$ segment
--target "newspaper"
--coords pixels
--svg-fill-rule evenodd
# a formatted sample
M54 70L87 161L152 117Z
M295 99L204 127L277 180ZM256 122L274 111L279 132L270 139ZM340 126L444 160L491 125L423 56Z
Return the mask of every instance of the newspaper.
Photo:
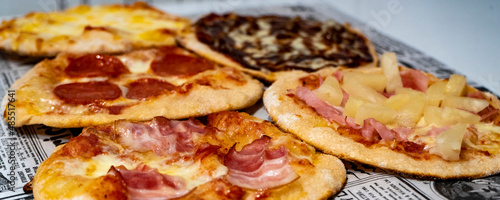
M342 191L329 199L419 199L500 199L500 175L497 175L479 179L469 180L438 181L434 180L421 180L400 176L384 170L366 165L344 162L347 170L347 182ZM1 120L0 125L0 199L33 199L32 195L23 192L23 186L28 183L35 173L39 164L50 155L55 147L65 143L72 137L76 136L81 132L82 128L66 129L54 128L41 125L25 126L18 128L12 128L12 122ZM313 7L301 6L302 5L251 9L235 9L236 13L253 15L272 14L297 16L321 20L333 19L343 23L347 22L363 31L371 40L374 44L378 53L389 51L395 52L401 64L413 68L422 70L433 74L441 78L447 78L451 74L456 72L429 56L398 41L384 35L364 24L330 6L319 4ZM8 89L11 84L36 64L36 60L4 54L0 54L0 96L4 96L11 101L15 101L15 91ZM244 110L253 115L263 119L270 120L260 100L256 105ZM8 108L7 117L15 117L15 108ZM487 89L475 83L470 84L486 92ZM195 13L189 17L195 18L207 13Z

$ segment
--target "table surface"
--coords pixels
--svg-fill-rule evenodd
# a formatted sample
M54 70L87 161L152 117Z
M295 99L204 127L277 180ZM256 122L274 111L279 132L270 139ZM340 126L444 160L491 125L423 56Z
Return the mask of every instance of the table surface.
M465 75L469 79L485 86L496 94L500 95L500 68L496 58L500 56L500 9L500 1L489 0L485 1L443 1L381 0L377 1L361 0L342 1L338 0L312 0L308 1L294 0L215 0L211 1L205 0L147 0L153 5L169 12L182 15L191 15L195 13L205 13L213 11L229 11L240 8L261 7L296 4L314 5L319 3L334 7L375 28L382 33L413 47L438 60L458 72ZM71 6L84 1L70 0L20 0L12 1L0 0L0 2L4 1L0 7L0 16L21 15L33 10L57 9L60 2L64 1L66 6ZM103 3L130 2L134 0L93 0L85 2L95 3Z

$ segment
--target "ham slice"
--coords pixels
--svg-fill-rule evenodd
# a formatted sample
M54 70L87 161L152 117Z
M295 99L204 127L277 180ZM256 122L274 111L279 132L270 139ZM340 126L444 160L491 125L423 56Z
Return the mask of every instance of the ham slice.
M485 108L477 113L473 113L480 116L482 122L488 122L492 121L500 112L498 111L500 110L490 105L489 106ZM481 91L475 91L473 92L469 93L465 96L478 99L486 99Z
M172 155L176 153L194 153L195 149L193 138L198 134L204 134L205 132L204 126L200 123L192 119L185 121L172 121L162 117L155 117L151 122L139 123L134 123L123 121L116 122L115 128L117 132L121 133L118 137L118 141L122 144L128 146L130 149L141 152L152 151L159 156L168 155Z
M397 127L390 130L395 133L395 136L397 141L401 141L405 142L408 141L408 137L409 137L413 131L411 128L405 127Z
M328 120L328 121L332 122L334 121L342 125L346 125L345 117L342 115L343 109L344 108L339 107L335 107L329 104L315 96L313 92L306 87L297 87L295 93L297 97L316 110L316 112Z
M342 70L338 70L336 71L331 75L334 77L340 82L342 81L343 77L343 72Z
M499 109L494 108L492 105L489 105L489 106L477 113L481 118L482 123L483 122L487 122L490 121L499 114Z
M475 92L468 93L467 92L466 97L469 97L479 99L485 99L485 98L482 93L481 91L473 91Z
M171 199L180 197L186 195L190 190L187 189L185 181L182 177L168 175L159 173L158 170L142 164L132 170L128 170L122 166L116 168L112 166L108 173L115 176L120 177L125 184L128 192L129 199L133 200L150 199Z
M232 184L242 187L255 190L262 189L272 188L287 184L293 181L299 177L288 163L289 158L287 149L283 146L277 149L269 149L271 138L267 136L262 136L262 137L243 147L241 151L236 151L234 146L230 149L224 160L224 165L228 167L228 171L227 180Z
M426 91L428 87L429 79L424 73L419 70L410 69L406 69L401 71L400 72L401 79L403 84L403 87L408 88L409 88L423 92L425 92Z
M361 130L362 136L369 141L377 141L379 137L383 140L387 141L391 141L395 138L395 134L390 130L383 124L379 122L372 118L369 118L364 120L364 122L363 126Z
M435 137L442 133L443 132L451 128L451 127L446 126L444 127L434 127L434 126L427 132L427 136L430 136Z
M413 131L411 128L403 127L397 127L393 129L389 129L383 124L372 118L364 119L364 123L361 130L362 136L368 141L375 142L381 140L386 141L390 141L394 140L402 142L408 141L408 138Z

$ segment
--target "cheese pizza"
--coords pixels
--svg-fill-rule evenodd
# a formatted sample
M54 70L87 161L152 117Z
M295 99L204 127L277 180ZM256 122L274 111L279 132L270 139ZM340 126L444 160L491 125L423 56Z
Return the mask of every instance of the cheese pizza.
M58 12L35 12L4 22L0 25L0 50L28 56L54 56L61 52L78 53L118 53L125 52L135 49L175 44L175 37L181 30L189 25L189 20L162 12L141 2L130 5L110 5L92 6L82 5L66 10Z
M148 121L138 122L120 120L113 123L85 128L80 135L72 139L66 144L57 148L53 154L40 165L33 180L33 191L35 199L324 199L338 192L346 181L346 171L341 161L335 157L316 152L314 148L288 134L282 132L270 123L243 113L225 111L207 116L206 125L195 119L179 121L158 117Z
M467 85L465 76L453 74L448 80L442 80L421 71L398 66L395 54L387 53L382 56L381 63L382 67L367 69L327 68L314 73L282 78L271 85L264 95L264 105L274 122L283 129L292 133L321 150L341 158L420 177L429 177L445 179L452 178L468 178L483 177L500 172L500 101L490 93L480 91Z
M258 81L232 68L219 66L177 47L167 46L159 48L135 51L121 55L93 54L61 54L51 60L47 59L39 63L11 86L11 90L15 90L16 100L10 103L5 95L2 106L6 113L7 108L15 109L16 113L14 126L18 126L34 124L43 124L54 127L81 127L112 122L118 119L147 120L157 116L163 116L172 119L178 119L205 115L219 111L241 109L252 105L262 97L263 85Z
M372 66L376 65L378 59L374 48L369 39L364 36L361 32L349 26L349 24L343 25L332 20L323 22L309 19L303 19L299 17L271 16L242 16L232 13L223 15L210 14L201 18L185 33L180 35L179 42L187 48L214 61L243 70L259 78L272 82L282 75L299 70L310 71L315 71L325 67L331 67L342 66L349 67Z

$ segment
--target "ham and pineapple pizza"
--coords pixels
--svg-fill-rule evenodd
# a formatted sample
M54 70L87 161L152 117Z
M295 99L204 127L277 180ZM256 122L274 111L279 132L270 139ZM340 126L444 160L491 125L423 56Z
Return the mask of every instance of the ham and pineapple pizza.
M374 66L378 59L374 48L370 41L359 31L349 26L349 24L343 25L332 20L325 22L297 17L275 16L243 16L232 13L224 15L210 14L202 17L189 29L179 36L181 44L199 54L217 62L243 70L261 79L268 81L274 81L280 76L299 70L310 71L315 71L325 67L345 66L349 67Z
M388 53L382 56L380 68L363 69L329 68L313 73L284 78L275 82L264 94L264 106L275 123L286 131L290 132L324 152L335 155L341 158L420 177L430 177L443 179L454 178L468 178L481 177L500 172L500 117L499 113L500 101L490 93L484 93L467 85L465 77L460 75L453 75L448 79L442 80L421 71L398 66L395 54Z
M341 161L333 156L316 152L313 147L280 130L271 123L251 116L245 113L225 111L207 116L206 125L195 119L181 121L169 120L163 117L156 117L148 121L137 122L120 120L113 123L85 128L81 134L55 150L53 154L40 165L32 182L34 199L215 199L324 199L338 192L346 181L346 171Z
M54 56L61 52L78 53L119 53L129 51L134 49L175 44L175 37L181 30L189 25L189 20L162 12L141 2L130 5L109 5L93 6L81 5L64 11L47 13L37 12L30 13L25 16L2 22L0 26L0 50L23 55L36 56Z
M34 124L43 124L54 127L81 127L106 123L119 119L148 120L156 116L162 116L172 119L178 119L205 115L219 111L241 109L252 105L262 97L263 85L258 81L232 68L219 66L177 47L166 46L159 48L135 51L121 55L91 54L59 54L55 59L47 59L39 63L11 86L11 90L15 91L15 102L9 102L7 96L3 100L3 108L7 110L15 109L16 113L14 126L18 126Z

